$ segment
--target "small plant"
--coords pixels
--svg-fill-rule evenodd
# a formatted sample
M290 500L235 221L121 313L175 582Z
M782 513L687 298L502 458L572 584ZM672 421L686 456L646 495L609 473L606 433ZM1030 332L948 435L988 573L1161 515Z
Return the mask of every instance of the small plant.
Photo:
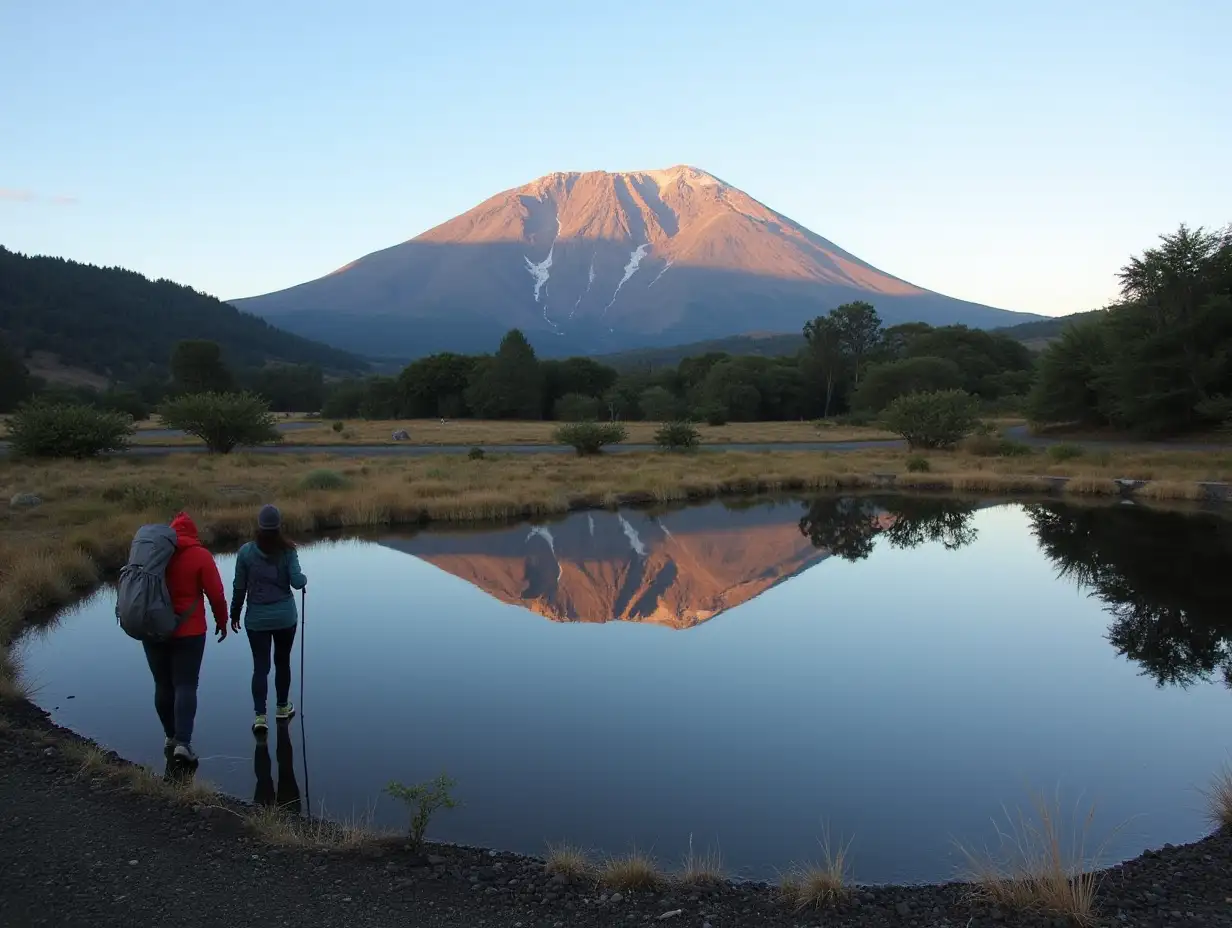
M485 452L483 448L477 447L472 447L468 453L468 459L473 460L481 460L485 458Z
M583 850L575 846L567 844L548 845L548 853L545 863L545 872L553 875L558 874L576 879L584 876L591 872L591 865Z
M634 849L627 854L608 858L599 870L599 881L610 888L621 890L633 890L652 889L661 884L662 880L653 858Z
M426 829L434 813L440 809L453 809L458 805L449 791L457 784L443 772L433 780L408 786L396 781L391 782L385 789L386 794L405 803L410 814L410 824L409 828L411 844L416 848L422 847Z
M728 410L719 405L709 405L698 410L698 417L705 421L707 425L714 427L726 425L728 421Z
M882 420L886 428L904 438L912 449L950 448L972 431L977 422L977 400L960 389L903 395L892 401L882 414Z
M817 908L840 901L848 892L848 857L850 842L833 848L828 829L820 841L822 855L819 861L795 865L781 880L780 890L784 898L798 910Z
M201 393L183 395L165 403L159 411L167 427L180 429L201 439L211 452L227 454L239 446L250 446L278 442L280 438L275 418L264 399L252 393Z
M1216 829L1232 827L1232 765L1226 763L1216 775L1211 785L1204 793L1208 803L1208 816L1211 823Z
M1049 459L1055 463L1062 463L1082 457L1085 453L1084 449L1080 446L1073 444L1063 443L1048 447L1047 454Z
M554 431L553 438L556 443L573 446L579 456L599 454L604 446L621 442L627 438L627 430L621 423L614 423L579 422L561 426Z
M698 429L689 421L678 421L663 424L654 434L654 441L659 448L668 451L684 451L696 449L700 442L701 437Z
M1027 456L1032 453L1032 449L1024 443L989 433L982 433L970 436L961 442L961 449L970 454L982 457L1010 457Z
M336 471L328 469L316 469L305 475L300 482L301 489L322 491L344 489L349 483L346 477Z
M126 414L101 410L85 405L72 404L66 405L36 401L21 406L8 420L8 439L17 455L36 458L67 458L82 459L125 449L134 430L132 419Z
M714 884L720 882L723 877L722 859L719 851L709 849L701 854L695 853L692 836L690 834L688 850L684 858L679 880L687 885L695 885Z
M931 471L930 461L924 455L912 455L907 458L906 465L908 472L913 473L927 473Z
M344 430L345 426L344 422L340 420L333 422L331 426L332 430L336 433L340 433Z

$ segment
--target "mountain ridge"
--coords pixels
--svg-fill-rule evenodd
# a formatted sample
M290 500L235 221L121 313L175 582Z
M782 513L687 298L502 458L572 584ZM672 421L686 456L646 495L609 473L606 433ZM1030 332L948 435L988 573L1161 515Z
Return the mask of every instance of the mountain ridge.
M516 326L546 355L589 354L730 336L754 328L798 331L807 320L853 299L871 299L889 325L901 321L961 322L985 328L1038 318L939 295L880 270L699 167L680 165L668 169L633 172L555 172L488 197L477 206L406 241L360 257L315 280L268 294L231 302L298 332L364 353L400 353L410 358L440 350L491 351L505 331Z

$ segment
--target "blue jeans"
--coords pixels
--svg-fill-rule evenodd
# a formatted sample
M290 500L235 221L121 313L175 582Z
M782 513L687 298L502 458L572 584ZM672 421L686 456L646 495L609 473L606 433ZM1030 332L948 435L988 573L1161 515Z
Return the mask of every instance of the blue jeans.
M275 676L276 706L288 705L291 682L291 655L296 634L297 626L293 625L287 628L268 631L247 630L254 665L251 688L255 714L264 715L267 710L268 680L271 664L271 647L273 654L273 664Z
M202 635L174 638L161 642L143 642L144 651L155 683L155 707L166 736L186 745L191 744L197 705L197 692L200 670L203 658L206 636Z

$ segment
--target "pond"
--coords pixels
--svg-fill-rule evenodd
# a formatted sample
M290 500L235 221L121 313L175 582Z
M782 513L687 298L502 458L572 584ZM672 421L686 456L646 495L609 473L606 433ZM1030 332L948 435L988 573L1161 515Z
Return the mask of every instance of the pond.
M718 847L731 875L769 879L795 861L816 858L823 831L850 841L855 877L862 882L941 881L960 875L955 839L981 845L996 837L993 822L1040 791L1079 816L1096 804L1091 840L1110 862L1162 844L1192 841L1207 832L1201 790L1229 755L1232 669L1232 523L1217 515L1158 512L1129 504L1099 508L918 498L826 497L719 503L655 511L581 512L555 521L475 530L429 530L305 544L300 557L309 579L302 714L281 744L256 745L250 733L249 652L242 636L206 646L196 739L201 777L240 797L291 800L338 818L373 815L378 824L403 826L403 809L380 793L392 779L411 784L447 770L462 806L439 814L428 834L440 840L537 854L558 840L613 854L637 846L673 866L688 845ZM162 768L162 740L142 651L115 626L113 590L106 587L23 644L28 671L53 718L134 760ZM217 558L228 584L234 558Z

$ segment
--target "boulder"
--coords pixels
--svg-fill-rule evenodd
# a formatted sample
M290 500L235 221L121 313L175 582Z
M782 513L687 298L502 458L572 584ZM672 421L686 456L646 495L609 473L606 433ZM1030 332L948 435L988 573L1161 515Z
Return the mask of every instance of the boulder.
M43 501L36 493L18 493L10 498L10 507L15 508L32 508L41 505Z
M397 430L392 435L392 441L405 441L409 440L409 433L405 430Z

